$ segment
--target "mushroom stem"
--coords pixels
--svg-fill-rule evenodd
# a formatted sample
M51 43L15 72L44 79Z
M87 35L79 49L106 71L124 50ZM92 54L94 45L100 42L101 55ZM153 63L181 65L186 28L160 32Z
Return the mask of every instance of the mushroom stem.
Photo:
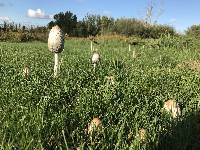
M131 51L131 45L129 43L129 51Z
M95 71L96 65L96 63L93 64L94 68L94 72Z
M136 58L136 53L134 49L133 52L133 58Z
M59 60L58 52L57 54L56 52L54 56L55 56L54 72L54 76L55 78L58 74Z
M93 42L92 40L90 44L91 48L91 53L93 50Z

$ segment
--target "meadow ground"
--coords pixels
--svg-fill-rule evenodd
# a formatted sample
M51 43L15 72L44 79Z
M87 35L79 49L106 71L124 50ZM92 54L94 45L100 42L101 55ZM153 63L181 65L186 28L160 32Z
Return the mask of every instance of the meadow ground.
M194 39L187 39L166 37L158 40L146 40L132 47L131 51L128 50L128 46L123 40L117 39L109 39L99 40L100 45L95 45L101 56L101 61L94 72L91 62L91 57L90 42L85 39L69 39L65 41L65 49L60 56L60 73L58 78L53 78L53 54L47 50L47 43L34 42L30 43L14 43L0 42L0 145L1 149L109 149L169 149L180 150L200 149L200 116L199 112L200 104L200 99L199 95L200 91L200 44ZM175 119L171 118L169 114L163 112L163 108L164 102L169 99L174 99L179 105L181 109L181 116ZM95 117L99 117L102 123L102 128L90 135L86 132L87 124ZM30 74L27 78L23 77L23 70L25 65L28 65L30 69ZM136 58L133 58L133 49L136 53ZM144 137L140 137L141 130Z

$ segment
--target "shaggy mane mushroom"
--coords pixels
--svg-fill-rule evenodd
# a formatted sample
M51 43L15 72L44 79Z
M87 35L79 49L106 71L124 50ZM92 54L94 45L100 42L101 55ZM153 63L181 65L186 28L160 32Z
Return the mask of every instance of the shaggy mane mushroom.
M96 51L94 51L92 57L92 62L94 67L94 71L95 69L97 64L100 60L100 54Z
M52 28L50 31L48 39L48 46L49 52L50 50L53 54L54 53L55 62L54 69L54 76L55 78L58 74L59 62L59 53L61 53L63 51L64 47L64 34L58 25L57 25L53 27Z

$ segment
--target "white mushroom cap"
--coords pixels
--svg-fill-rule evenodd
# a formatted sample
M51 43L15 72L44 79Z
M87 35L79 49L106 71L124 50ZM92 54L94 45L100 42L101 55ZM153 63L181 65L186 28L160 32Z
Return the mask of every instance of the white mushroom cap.
M137 132L136 137L140 140L138 141L144 142L146 140L147 132L144 128L140 128L142 129L139 129L138 134Z
M63 51L64 47L64 34L61 29L60 29L58 25L57 25L53 27L52 28L50 31L48 41L48 47L51 52L57 53L61 53Z
M92 63L98 63L100 60L100 55L96 52L94 52L92 58Z
M170 112L173 118L175 118L181 115L181 111L179 106L175 100L166 100L168 101L164 102L164 109L169 112Z
M28 66L26 65L23 70L23 75L24 77L28 77L30 73L30 70Z
M102 123L100 119L97 117L98 118L93 118L93 119L88 125L88 134L91 134L99 128L102 127Z

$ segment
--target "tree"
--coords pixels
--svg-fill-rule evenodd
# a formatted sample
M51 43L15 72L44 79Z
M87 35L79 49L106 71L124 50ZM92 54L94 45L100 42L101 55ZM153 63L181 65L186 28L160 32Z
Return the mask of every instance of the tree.
M79 21L78 23L77 21L76 30L75 36L81 37L85 37L89 36L88 32L87 31L86 23L83 21Z
M22 27L22 32L25 32L26 28L26 26L24 24Z
M163 14L164 10L162 4L163 6L163 0L158 0L156 3L156 0L149 0L148 4L147 4L145 17L144 19L147 24L152 25L156 23L157 23L158 20L161 15Z
M54 21L50 21L47 26L48 26L49 30L50 29L55 25L55 22Z
M101 26L101 17L98 15L90 15L88 14L83 20L84 23L85 21L86 28L89 35L91 35L95 36L100 32Z
M109 17L105 16L102 16L101 19L101 33L106 33L110 31L111 26L115 25L114 24L114 18Z
M192 36L196 37L200 37L200 25L193 25L187 29L186 34Z
M75 15L69 11L68 11L64 13L63 12L57 13L59 14L54 15L54 20L56 21L51 21L48 25L48 27L53 27L51 26L57 25L62 29L64 33L66 33L70 35L73 34L76 27L77 22L77 18L76 15Z
M119 18L121 19L117 19L114 24L113 31L116 33L128 36L135 35L143 36L142 35L143 33L145 29L144 30L144 26L142 22L136 19L132 18Z

